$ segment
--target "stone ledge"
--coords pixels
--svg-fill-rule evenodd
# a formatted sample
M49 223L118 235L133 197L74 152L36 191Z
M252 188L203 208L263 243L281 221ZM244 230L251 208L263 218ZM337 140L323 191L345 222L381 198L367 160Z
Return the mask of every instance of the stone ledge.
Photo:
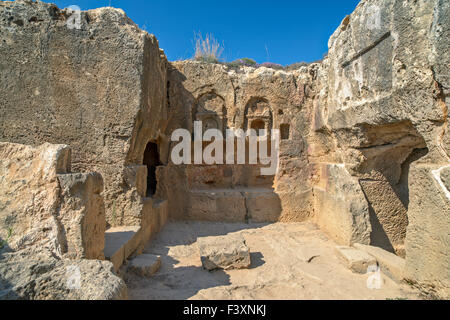
M364 251L349 247L345 246L339 246L335 248L336 254L340 260L344 262L345 264L352 272L364 274L367 273L368 267L375 265L376 267L377 262L375 258Z
M117 272L124 262L131 254L137 250L140 244L141 231L141 227L137 226L129 226L125 227L117 227L108 229L105 234L105 246L104 253L106 258L112 262L114 266L114 270Z
M400 257L381 248L372 246L356 243L352 246L355 248L364 251L375 258L378 262L383 272L394 280L399 281L403 280L403 273L405 266L405 260Z

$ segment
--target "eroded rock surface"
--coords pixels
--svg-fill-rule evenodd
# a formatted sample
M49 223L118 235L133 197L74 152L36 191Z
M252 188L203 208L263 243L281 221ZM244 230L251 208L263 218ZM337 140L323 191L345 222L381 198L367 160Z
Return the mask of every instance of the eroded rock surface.
M365 252L374 257L383 271L392 278L397 281L401 281L404 279L405 259L402 258L381 248L377 247L360 244L357 243L353 245L357 249Z
M193 133L195 121L200 121L209 128L219 129L225 138L226 129L254 129L281 129L279 170L271 175L263 175L261 169L264 165L240 165L226 164L226 158L220 165L169 165L159 171L160 181L178 180L177 185L163 183L161 187L165 192L169 200L169 206L172 217L179 219L240 222L246 221L263 222L288 221L304 221L313 216L312 167L308 160L309 146L307 138L309 134L313 104L313 98L316 93L315 79L319 65L315 64L291 72L279 71L264 67L258 68L244 67L236 71L222 64L207 64L195 61L177 61L170 65L168 72L171 119L166 130L168 136L177 128L184 128ZM249 153L249 146L244 152Z
M0 273L0 299L5 300L120 300L127 299L127 288L125 282L114 274L111 262L95 260L59 260L49 255L43 255L42 251L31 254L1 254Z

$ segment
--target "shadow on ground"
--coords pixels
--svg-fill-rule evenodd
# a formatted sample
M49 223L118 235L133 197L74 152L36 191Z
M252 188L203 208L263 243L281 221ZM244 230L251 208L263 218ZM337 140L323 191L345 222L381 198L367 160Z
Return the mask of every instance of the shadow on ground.
M132 277L127 280L127 285L132 289L130 298L134 299L134 295L150 299L186 300L195 296L202 290L211 288L231 285L230 276L223 270L208 271L202 268L198 248L191 245L196 243L198 238L220 236L251 229L259 229L269 224L247 224L243 223L229 224L205 222L195 224L200 227L193 228L191 223L178 222L167 224L164 230L146 246L145 252L161 256L162 264L161 269L149 279L138 277ZM249 269L255 269L265 264L263 253L259 252L251 252L251 265ZM171 257L175 253L189 259L190 265L179 265L179 261Z

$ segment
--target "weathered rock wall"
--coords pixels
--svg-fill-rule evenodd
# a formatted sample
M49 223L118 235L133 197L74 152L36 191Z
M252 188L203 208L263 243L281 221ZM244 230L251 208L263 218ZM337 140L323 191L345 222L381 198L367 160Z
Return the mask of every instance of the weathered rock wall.
M348 173L358 178L364 195L369 205L371 228L370 243L406 256L406 278L419 282L421 286L440 296L448 296L449 289L450 217L450 200L448 186L443 182L445 173L450 164L449 160L450 140L448 130L449 79L448 74L449 58L449 4L445 1L425 1L367 0L361 2L353 13L345 19L329 41L329 53L318 74L323 87L317 103L313 128L318 144L315 148L321 152L316 155L319 162L331 162L343 165Z
M139 29L120 9L102 8L81 13L81 29L69 29L67 25L69 13L51 4L27 1L0 2L0 97L0 141L39 145L45 142L69 144L73 151L73 170L79 172L99 172L103 177L105 186L104 193L108 224L113 225L139 225L143 203L135 188L124 181L124 172L128 165L142 164L144 151L148 141L158 139L166 118L166 58L159 48L155 37Z
M169 112L171 120L167 128L167 137L176 129L183 128L193 131L194 121L203 121L204 126L221 130L225 136L225 129L249 129L260 123L262 129L283 129L280 144L280 160L278 173L273 176L261 176L259 166L244 165L188 166L183 168L168 166L161 174L169 182L174 176L180 183L175 186L168 185L165 191L173 201L169 201L170 213L174 218L188 219L240 221L246 220L261 221L301 221L309 218L313 211L312 197L311 168L308 159L308 138L314 92L313 79L316 75L318 65L312 65L293 72L276 71L268 68L243 68L233 70L224 65L190 61L174 62L169 70Z

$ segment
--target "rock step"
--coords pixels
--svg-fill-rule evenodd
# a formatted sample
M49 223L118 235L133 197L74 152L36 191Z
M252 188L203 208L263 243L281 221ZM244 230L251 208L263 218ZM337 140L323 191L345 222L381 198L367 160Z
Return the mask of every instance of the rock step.
M405 265L405 259L398 256L381 248L373 246L356 243L352 247L344 246L337 246L335 249L336 256L352 271L356 273L367 273L370 266L379 266L382 272L395 281L399 282L403 280L403 272Z
M160 269L161 265L161 257L156 255L150 254L143 254L135 258L130 261L127 267L127 272L135 274L139 276L150 277L154 274Z
M113 263L116 273L122 265L124 261L134 253L138 248L141 242L141 227L137 226L126 226L124 227L116 227L108 229L105 234L105 245L104 252L105 258L109 260Z
M167 200L163 200L150 198L144 198L144 204L142 226L126 226L110 228L105 234L105 247L104 252L105 258L109 260L113 263L115 272L118 272L119 269L130 256L135 253L138 254L142 253L143 247L150 239L158 234L164 226L168 218L168 204Z
M339 246L335 248L336 254L341 261L353 272L358 273L365 274L368 272L368 268L372 266L377 266L377 262L375 258L371 255L361 250L356 249L351 247L343 246Z
M352 246L356 248L356 249L364 251L374 257L378 262L382 271L387 275L394 280L399 281L403 280L403 271L405 267L405 259L402 258L396 255L381 248L362 244L356 243Z

